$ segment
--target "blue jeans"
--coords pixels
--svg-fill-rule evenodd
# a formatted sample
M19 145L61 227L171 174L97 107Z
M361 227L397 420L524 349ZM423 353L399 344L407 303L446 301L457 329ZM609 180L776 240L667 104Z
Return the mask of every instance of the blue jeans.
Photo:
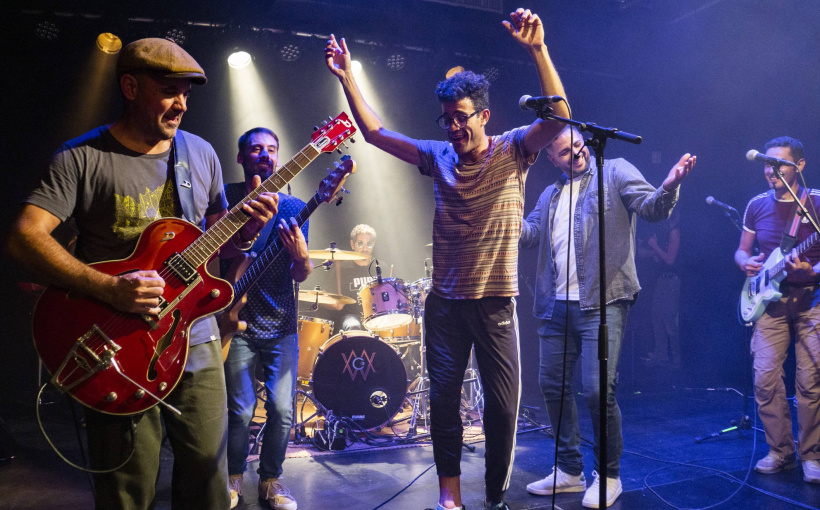
M257 402L255 390L255 368L257 360L264 371L267 421L264 430L258 473L261 479L278 478L282 473L292 419L292 402L296 379L298 355L298 335L294 334L283 337L256 341L237 336L233 338L227 358L224 365L228 399L228 471L231 475L245 473L249 451L250 424L254 415Z
M598 349L598 331L600 323L600 310L581 311L578 301L557 301L551 320L540 320L538 331L540 342L540 384L553 430L557 435L558 453L557 466L566 473L576 476L583 472L583 459L580 450L580 435L577 409L572 382L577 360L581 361L583 391L591 415L594 434L595 468L598 472L598 456L600 444L599 406L600 396ZM615 379L623 334L630 303L618 302L607 306L607 321L609 333L607 416L608 422L607 477L614 478L619 477L619 462L623 449L623 441L621 427L621 414L615 398ZM561 407L565 327L568 318L569 323L566 347L566 387L564 391L563 415L559 426L559 411Z

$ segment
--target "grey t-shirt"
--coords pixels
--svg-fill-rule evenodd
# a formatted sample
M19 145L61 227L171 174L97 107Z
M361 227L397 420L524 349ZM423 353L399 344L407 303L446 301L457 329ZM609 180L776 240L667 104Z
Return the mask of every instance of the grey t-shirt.
M140 234L149 223L164 217L182 217L180 203L174 186L173 167L169 164L170 150L160 154L142 154L131 150L119 143L111 134L107 126L102 126L64 144L53 156L45 172L26 202L42 208L64 221L70 217L75 219L78 234L75 255L86 263L127 258L133 251ZM198 136L185 132L196 217L189 219L200 227L204 217L225 210L227 205L223 193L221 166L211 145ZM190 342L193 346L219 336L213 318L198 322L192 329Z

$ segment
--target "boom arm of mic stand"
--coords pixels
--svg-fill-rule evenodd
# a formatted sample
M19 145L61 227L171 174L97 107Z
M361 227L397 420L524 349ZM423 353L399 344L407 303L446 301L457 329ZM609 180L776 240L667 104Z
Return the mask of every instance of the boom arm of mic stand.
M601 126L591 122L585 123L562 117L553 114L551 107L547 107L537 112L538 117L543 120L554 120L577 127L579 131L591 133L596 139L607 138L612 138L638 145L643 141L641 136L621 131L616 128L609 128Z
M802 216L810 222L816 232L820 233L820 228L810 214L805 206L788 183L786 181L780 170L780 164L773 167L775 173L784 185L793 198L799 209Z

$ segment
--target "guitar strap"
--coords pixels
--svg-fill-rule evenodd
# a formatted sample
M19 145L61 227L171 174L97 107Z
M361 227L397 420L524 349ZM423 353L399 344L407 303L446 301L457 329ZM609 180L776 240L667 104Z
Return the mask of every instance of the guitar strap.
M801 217L800 212L801 208L796 205L793 220L790 228L788 232L784 232L781 241L780 249L783 254L787 253L794 247L797 242L797 232L799 228ZM808 193L807 189L803 187L800 197L800 201L805 207L806 200Z
M182 209L184 218L191 223L195 223L196 214L196 210L194 206L194 201L191 177L191 172L188 161L188 151L183 132L178 130L177 134L174 138L172 145L172 152L176 186Z

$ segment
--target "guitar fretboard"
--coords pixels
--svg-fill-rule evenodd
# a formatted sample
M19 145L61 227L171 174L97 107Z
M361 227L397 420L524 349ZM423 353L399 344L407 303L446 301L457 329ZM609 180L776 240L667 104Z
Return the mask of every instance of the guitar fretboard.
M258 254L255 260L247 269L234 285L235 299L240 299L258 279L270 265L270 264L283 253L284 247L280 237L277 235L274 241L265 250ZM321 196L318 191L312 198L300 211L296 219L297 223L300 228L306 222L308 218L318 207L322 202Z
M815 232L808 237L795 248L798 256L802 255L806 251L820 239L820 235ZM785 269L786 258L773 265L769 272L770 278L773 278Z
M269 178L264 181L243 200L235 206L224 216L185 249L181 254L192 266L197 267L203 264L209 259L249 220L249 216L242 210L242 205L249 200L255 199L263 192L275 193L284 188L287 184L292 179L321 153L313 144L308 144L301 151Z

